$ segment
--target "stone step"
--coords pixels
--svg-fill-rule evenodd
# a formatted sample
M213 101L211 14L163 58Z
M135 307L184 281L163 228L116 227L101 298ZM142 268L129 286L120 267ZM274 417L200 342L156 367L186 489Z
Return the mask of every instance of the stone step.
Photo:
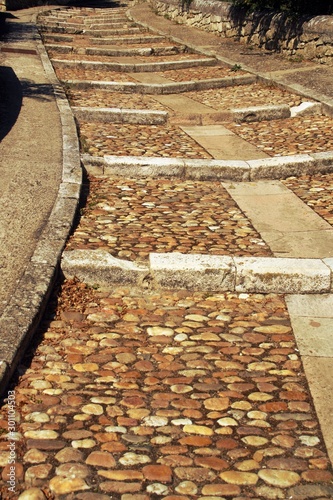
M108 123L120 123L143 124L162 124L167 122L168 113L163 111L138 110L119 108L102 108L74 107L72 109L77 120L90 121Z
M333 272L332 266L326 260L312 259L294 259L259 257L234 257L192 254L170 253L150 253L148 264L132 262L113 257L109 252L98 250L70 250L63 253L62 257L61 268L66 279L72 279L76 278L90 285L111 286L118 284L136 286L142 286L144 282L149 282L152 289L180 289L216 292L222 292L227 291L241 293L284 293L289 294L314 293L328 293L332 291L331 280Z
M105 62L82 60L64 60L52 58L52 63L55 68L70 68L79 66L85 69L100 69L112 71L119 71L140 73L141 72L158 72L179 69L184 69L201 66L212 66L216 65L216 59L212 58L197 58L181 60L140 63Z
M143 33L147 32L147 30L143 28L139 27L132 27L130 28L117 28L111 29L113 28L101 29L84 29L84 33L89 36L96 37L106 37L118 35L133 34Z
M235 181L230 185L226 185L232 197L234 182L256 181L264 179L280 179L302 174L306 175L333 172L333 152L329 154L315 153L311 155L299 155L276 158L263 158L259 160L250 160L246 161L236 160L189 159L183 158L167 158L150 157L105 155L103 158L84 154L81 157L86 170L94 176L124 176L128 175L134 177L170 177L189 179L204 180ZM243 189L246 193L246 184Z
M114 37L92 38L90 40L91 43L98 45L111 45L115 42L118 44L134 44L155 43L160 42L165 40L165 37L157 35L136 36L120 37L119 35Z
M159 83L153 84L145 83L123 82L115 82L83 80L64 80L63 83L70 87L79 89L94 88L113 91L116 92L124 92L148 94L154 95L182 93L189 91L196 91L208 89L221 88L237 85L245 85L253 82L256 77L249 76L243 77L230 77L218 79L210 79L206 80L185 82Z

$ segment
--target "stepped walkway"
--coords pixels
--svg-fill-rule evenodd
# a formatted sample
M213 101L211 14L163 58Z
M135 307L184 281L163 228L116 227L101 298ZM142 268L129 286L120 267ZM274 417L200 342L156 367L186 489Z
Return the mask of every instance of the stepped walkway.
M3 396L0 443L1 498L40 499L53 498L143 500L162 498L167 500L278 499L332 499L332 379L332 181L333 155L332 126L333 92L329 84L333 70L310 62L299 63L260 53L155 16L146 4L121 6L114 4L102 7L38 8L18 12L1 44L1 94L13 105L1 107L1 239L0 365ZM80 198L80 217L71 231ZM59 258L64 279L57 277ZM80 154L73 113L80 138ZM36 29L36 14L43 45Z

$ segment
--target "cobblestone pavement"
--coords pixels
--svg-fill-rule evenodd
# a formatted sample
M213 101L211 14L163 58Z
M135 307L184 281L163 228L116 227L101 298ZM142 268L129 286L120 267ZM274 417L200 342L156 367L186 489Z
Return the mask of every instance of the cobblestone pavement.
M333 150L332 125L332 119L326 116L299 117L281 120L282 124L277 121L261 122L249 124L233 124L229 127L243 138L271 156L282 156Z
M297 178L293 177L289 178L284 181L285 185L294 192L304 202L329 223L333 225L333 206L332 202L333 180L332 174L323 174L321 175L304 175Z
M130 109L134 109L167 110L167 107L156 101L153 97L148 95L132 94L118 92L106 91L98 89L69 89L67 94L71 105L73 106L94 107L117 107Z
M265 243L219 182L177 182L176 188L173 180L146 180L103 178L91 178L87 203L78 228L67 245L67 249L105 249L116 257L134 260L147 259L150 252L159 252L206 253L218 255L237 255L270 256L271 252Z
M222 78L228 76L233 76L233 72L230 68L217 66L219 67L207 67L191 68L175 70L160 71L154 72L154 76L160 76L173 81L183 81L216 78ZM129 76L125 73L115 73L104 70L106 69L93 69L91 70L77 67L72 69L65 68L65 69L57 68L57 75L60 80L66 80L75 79L86 80L115 81L119 80L128 81L135 81L135 75ZM246 74L243 72L237 72L237 74Z
M166 125L137 125L129 124L85 122L81 121L80 125L81 143L84 151L95 156L102 156L115 153L120 156L148 156L182 158L199 158L203 159L212 158L208 152L178 127L170 124Z
M332 474L309 393L283 298L275 295L247 295L176 292L146 292L126 289L94 290L78 282L66 282L50 307L37 343L19 370L19 380L16 387L18 456L17 474L20 488L32 486L44 492L46 497L87 499L120 498L125 500L153 498L181 499L262 498L330 498L332 494ZM8 462L7 442L4 438L0 454L2 466ZM2 410L1 427L5 430L7 425L5 404ZM1 475L4 481L9 468L6 464ZM18 498L7 494L4 486L4 498Z
M51 298L38 335L19 368L0 410L0 490L3 499L38 500L158 500L333 499L332 471L283 296L272 294L239 294L139 289L90 287L76 280L60 280ZM220 183L169 179L97 178L88 175L80 221L66 248L106 249L115 256L130 260L145 260L150 252L171 252L269 256L271 251ZM204 149L175 126L160 126L87 122L79 122L82 152L100 156L106 154L200 158L211 158ZM272 156L308 150L317 142L319 151L331 149L330 121L326 116L303 118L227 126ZM253 85L187 93L188 97L216 109L258 104L286 103L292 106L299 105L303 99L275 88ZM166 109L151 96L65 87L72 105ZM326 220L332 221L331 174L285 179L285 184ZM52 16L82 26L86 17L100 16L104 9L58 9ZM90 55L83 58L104 61L112 57ZM126 8L113 9L115 18L124 16ZM198 72L192 68L180 72L193 78ZM168 61L186 58L189 54L167 56ZM58 75L65 80L71 72L60 68ZM62 59L77 59L77 54L61 54ZM15 491L10 490L10 475L15 476ZM13 432L8 448L8 423ZM178 79L174 69L166 77ZM205 68L203 75L211 74L212 68ZM59 58L59 52L53 50L50 55ZM85 46L79 34L80 47ZM13 418L13 397L16 405Z

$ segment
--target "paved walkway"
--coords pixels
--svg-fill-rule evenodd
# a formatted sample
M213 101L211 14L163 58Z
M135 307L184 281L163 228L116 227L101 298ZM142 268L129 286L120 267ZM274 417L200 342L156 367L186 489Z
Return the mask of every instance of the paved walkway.
M284 303L283 296L276 294L220 292L216 293L200 290L193 270L188 276L194 290L152 290L148 279L142 281L143 287L86 286L74 278L65 282L59 295L52 296L36 344L22 361L16 380L12 379L10 389L15 392L16 424L11 423L9 410L13 408L13 391L2 410L1 428L7 433L8 421L15 432L1 440L0 459L3 498L30 498L55 498L145 500L149 498L219 500L223 498L273 498L316 499L333 497L331 464L333 456L331 396L331 294L289 295ZM44 212L34 203L37 213L32 241L25 235L27 252L15 280L4 295L4 311L1 319L3 354L2 372L8 377L16 350L24 344L24 335L28 325L31 335L42 299L45 295L71 224L80 186L77 147L71 115L49 68L41 47L37 45L43 67L34 53L24 53L32 65L22 65L22 47L32 52L36 50L34 26L30 11L20 13L18 24L24 22L24 29L15 31L9 46L16 49L14 53L4 52L7 63L21 79L27 78L34 86L56 84L57 110L52 96L36 101L30 110L28 98L22 97L28 115L22 111L12 130L1 143L9 153L18 136L32 154L28 128L21 128L21 119L40 113L52 122L53 140L44 139L45 127L33 136L42 152L45 146L47 166L55 172L33 196L53 187ZM330 282L331 256L331 225L307 207L279 181L258 181L250 183L224 183L227 189L271 247L274 256L310 257L321 262L327 272L320 279ZM177 37L225 57L219 39L157 18L142 4L131 9L134 17ZM144 193L146 204L153 206L163 190L152 180L139 180L134 194ZM117 196L126 205L134 186L133 180L117 178ZM285 74L281 69L282 61L270 56L270 75L276 60L276 70L290 81L301 77L287 61ZM281 214L272 227L267 212L272 196L283 199ZM311 238L306 234L310 223L295 228L282 208L289 196L295 219L310 220ZM9 490L11 452L16 456L14 492ZM248 64L250 56L234 46L236 61ZM184 208L183 187L177 181L177 203ZM20 293L28 293L28 285L35 290L36 298L21 299ZM8 177L3 196L14 188L17 182ZM163 191L175 194L174 184L164 180ZM30 172L26 185L31 185L31 156L22 171ZM246 240L243 226L239 232L240 248ZM27 27L33 39L21 42ZM319 84L312 80L313 88L305 91L310 97ZM151 234L142 239L141 257ZM81 225L73 238L85 238ZM100 240L88 234L88 246ZM115 9L114 16L124 17L124 9ZM255 197L262 199L262 209L252 202ZM192 192L208 187L197 183ZM253 196L244 195L245 186L253 192ZM39 175L46 169L38 163ZM19 167L23 159L15 157ZM185 271L179 265L178 276ZM93 204L85 210L94 210Z
M48 296L50 284L54 279L61 252L70 229L77 204L81 181L81 176L78 152L74 147L77 143L75 127L71 116L61 103L61 92L36 30L35 19L41 8L18 11L15 19L10 19L10 28L0 44L0 71L2 98L2 119L0 151L1 184L0 189L1 216L0 237L0 263L1 273L0 296L0 372L3 385L13 373L13 369L37 326ZM58 100L54 98L58 91ZM66 145L65 135L69 139Z

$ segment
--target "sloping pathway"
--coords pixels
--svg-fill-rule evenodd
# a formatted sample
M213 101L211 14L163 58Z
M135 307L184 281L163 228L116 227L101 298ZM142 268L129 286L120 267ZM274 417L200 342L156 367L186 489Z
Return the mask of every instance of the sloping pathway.
M274 158L271 147L260 153L261 144L225 132L245 123L250 130L263 120L283 121L312 96L297 97L273 88L273 103L254 107L234 106L225 108L207 103L216 95L253 84L253 74L216 77L214 64L206 65L202 81L194 67L168 69L169 74L151 77L149 66L135 70L140 59L189 61L188 41L147 39L147 31L126 21L127 9L60 9L40 19L45 38L52 39L48 51L74 105L80 134L82 160L89 175L79 224L68 243L61 265L67 279L51 300L35 346L23 361L11 388L15 393L16 434L4 437L0 454L3 498L34 498L55 498L145 500L150 498L207 500L229 498L332 498L332 470L331 413L328 407L330 388L330 295L331 285L331 221L317 197L316 214L284 185L292 185L293 176L284 183L276 179L307 173L309 186L329 186L331 165L332 157L328 142L316 149L315 140L319 133L329 136L327 119L317 105L307 109L320 122L316 130L309 128L301 145L291 137L286 145L291 155ZM318 230L320 245L298 243L303 227L291 224L301 213L311 222L311 238ZM107 54L115 69L94 66L95 82L91 90L89 62L74 68L65 61L82 58L97 62ZM8 438L16 454L14 492L6 482L10 473ZM144 5L132 8L132 14L158 24L162 23ZM119 25L127 26L137 40L120 46ZM2 428L6 431L13 392L3 408ZM193 101L193 110L176 107L180 97ZM196 45L207 47L212 38L203 35ZM234 157L226 159L220 148L223 142ZM88 48L84 36L105 49ZM115 20L116 47L112 45L112 25ZM260 95L268 87L255 83ZM280 295L302 291L309 295ZM223 73L229 67L217 62ZM281 106L280 98L293 102ZM285 250L291 259L280 258ZM326 386L318 383L318 372Z

